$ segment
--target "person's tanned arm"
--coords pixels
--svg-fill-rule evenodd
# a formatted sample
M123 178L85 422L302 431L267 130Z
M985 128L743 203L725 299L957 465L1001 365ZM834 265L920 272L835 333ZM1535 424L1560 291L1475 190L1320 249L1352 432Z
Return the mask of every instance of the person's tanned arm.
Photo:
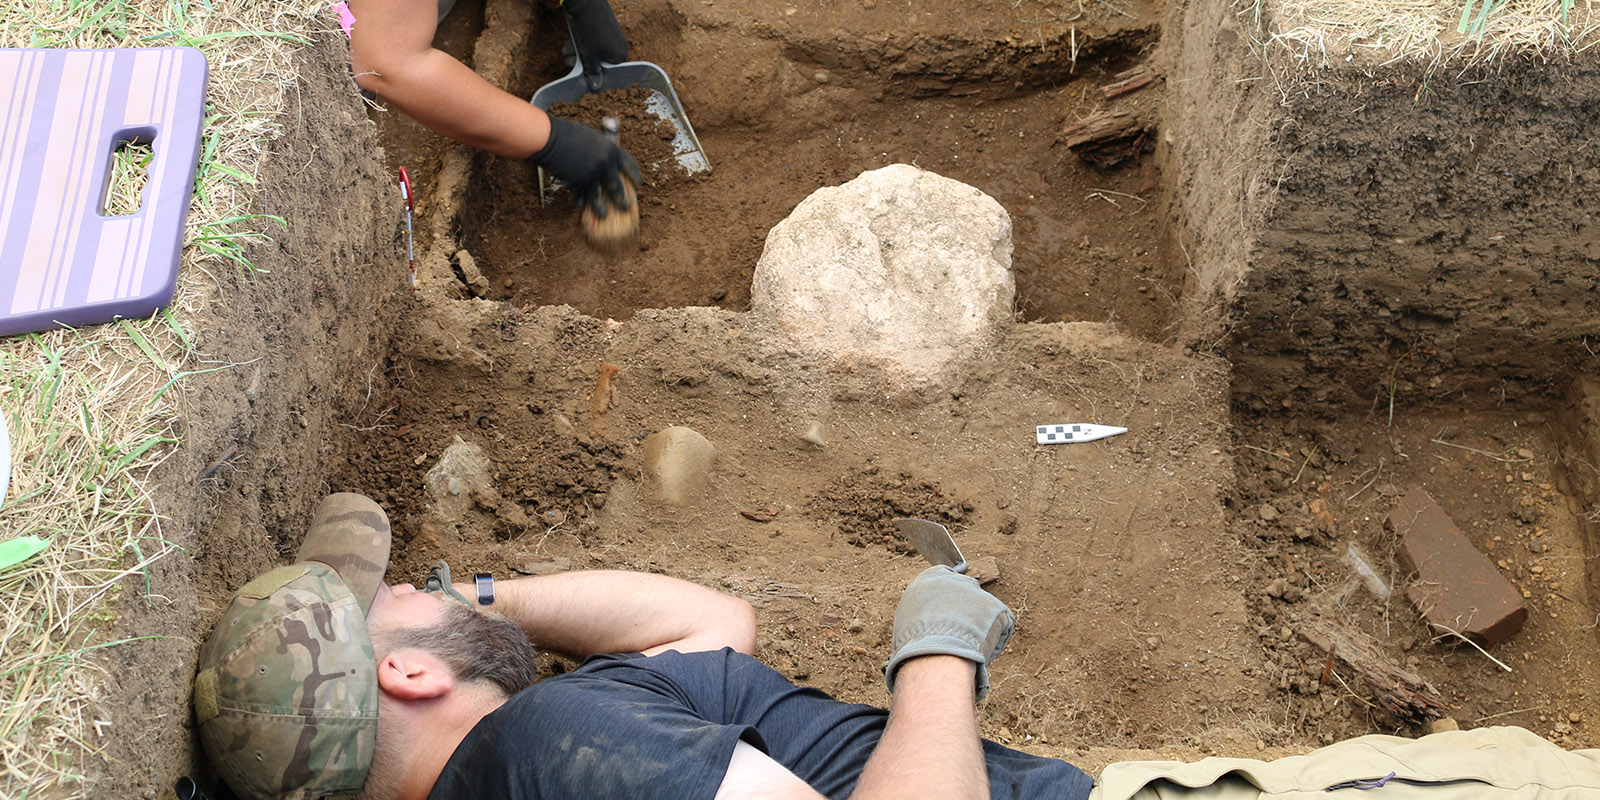
M357 82L433 131L454 140L510 159L527 159L564 184L577 204L603 219L611 208L627 209L635 202L623 179L638 187L643 180L638 165L630 154L597 130L555 117L494 86L452 56L432 46L439 7L436 0L348 0L356 20L351 29L351 66ZM625 58L627 43L606 0L569 0L568 12L589 31L585 41L598 48L598 57L614 62Z
M891 656L885 673L893 698L887 724L851 795L852 800L934 797L983 800L989 797L987 772L973 704L988 688L987 665L1000 654L1014 629L1015 615L999 600L983 591L977 581L942 566L923 571L908 587L897 610ZM803 781L774 760L747 744L738 745L715 800L808 800L819 796Z
M436 0L350 0L349 5L357 20L351 31L351 58L356 81L435 132L461 142L508 158L525 159L539 151L547 143L550 123L546 114L525 101L497 88L456 59L432 46L438 11Z
M855 800L925 799L980 800L989 797L986 765L983 756L973 700L975 663L955 656L931 655L908 661L900 669L887 726L849 798ZM737 747L715 800L818 800L822 796L786 768L752 746L741 742Z
M580 571L497 582L493 609L518 623L538 646L575 658L598 653L639 652L650 655L670 650L689 652L730 648L746 654L754 653L756 634L755 614L748 602L696 584L661 575L621 571ZM468 584L456 585L465 596L474 596L475 588Z

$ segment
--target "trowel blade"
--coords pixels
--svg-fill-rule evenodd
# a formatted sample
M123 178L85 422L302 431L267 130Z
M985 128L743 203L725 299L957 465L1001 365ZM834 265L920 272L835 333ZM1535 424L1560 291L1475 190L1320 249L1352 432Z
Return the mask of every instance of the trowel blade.
M950 567L958 573L965 574L968 565L945 526L928 520L909 518L898 518L893 521L896 526L922 556L933 565L941 565Z

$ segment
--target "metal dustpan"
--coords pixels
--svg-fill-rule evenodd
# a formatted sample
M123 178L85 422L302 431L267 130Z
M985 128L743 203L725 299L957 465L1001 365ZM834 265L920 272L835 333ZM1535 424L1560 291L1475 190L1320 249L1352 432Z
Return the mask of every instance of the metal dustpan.
M575 57L573 68L569 74L538 89L531 100L532 105L546 111L559 102L574 103L590 92L639 88L651 93L644 106L648 113L673 125L676 131L672 143L674 158L679 168L690 174L710 170L710 165L668 76L659 66L651 62L637 61L614 64L600 63L597 77L585 75L583 62ZM547 201L549 193L560 186L559 182L540 168L539 173L541 202ZM646 170L655 165L641 164Z

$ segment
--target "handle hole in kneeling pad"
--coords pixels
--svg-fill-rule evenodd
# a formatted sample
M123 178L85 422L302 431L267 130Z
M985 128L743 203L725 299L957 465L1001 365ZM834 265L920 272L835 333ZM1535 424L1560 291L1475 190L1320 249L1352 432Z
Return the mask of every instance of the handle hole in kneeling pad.
M155 157L154 144L155 138L154 131L149 129L135 129L116 133L113 138L113 146L108 156L107 176L100 211L101 216L113 217L130 215L138 212L142 206L143 192L149 180L150 167Z

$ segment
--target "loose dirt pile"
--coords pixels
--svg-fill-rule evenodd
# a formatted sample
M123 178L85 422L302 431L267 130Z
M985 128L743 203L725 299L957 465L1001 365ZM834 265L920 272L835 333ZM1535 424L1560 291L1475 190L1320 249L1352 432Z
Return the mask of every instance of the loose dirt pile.
M671 120L661 118L650 112L648 104L653 97L649 90L635 88L592 93L575 103L556 103L550 110L551 114L604 131L603 121L610 116L619 122L618 138L621 144L638 162L646 178L646 186L659 190L666 182L688 176L676 165L672 143L678 132Z

